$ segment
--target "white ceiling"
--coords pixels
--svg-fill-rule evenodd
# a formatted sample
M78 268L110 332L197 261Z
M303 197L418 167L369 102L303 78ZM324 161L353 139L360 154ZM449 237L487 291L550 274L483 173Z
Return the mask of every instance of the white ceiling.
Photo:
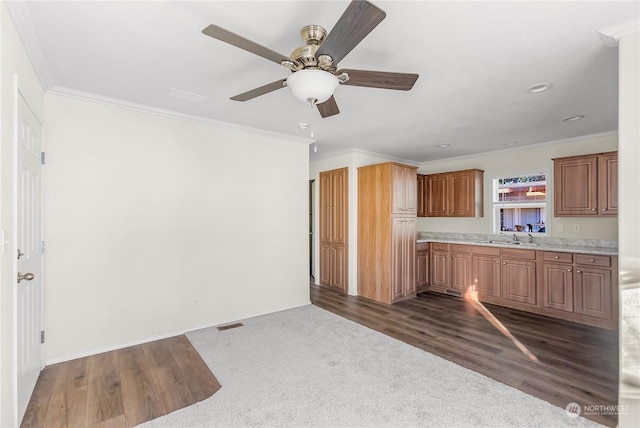
M287 88L244 102L230 101L229 97L288 76L288 70L270 61L201 34L202 28L214 23L285 55L303 43L298 32L306 24L319 24L330 30L348 5L348 1L70 1L30 1L13 3L12 11L29 54L46 88L56 92L85 93L98 98L109 98L292 136L309 137L309 130L299 130L299 122L311 122L318 140L318 154L310 153L312 160L355 148L419 162L503 149L506 143L516 142L519 146L617 130L617 49L604 47L597 31L639 18L639 1L502 1L374 1L388 16L338 66L346 68L418 73L420 77L410 92L343 86L334 92L341 114L324 119L294 97ZM170 87L208 97L203 104L169 96ZM540 82L553 82L553 89L533 95L526 88ZM562 122L562 117L584 115L582 121ZM451 144L446 149L436 147L441 144Z

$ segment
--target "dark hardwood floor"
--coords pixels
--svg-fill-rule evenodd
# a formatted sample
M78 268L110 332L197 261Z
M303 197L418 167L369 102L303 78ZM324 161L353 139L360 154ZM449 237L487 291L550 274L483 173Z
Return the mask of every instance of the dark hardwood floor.
M20 427L132 427L208 398L220 388L219 383L186 337L183 335L48 366L41 373Z
M484 305L540 362L534 362L516 347L512 340L501 333L475 309L472 303L463 299L430 292L419 294L417 298L390 305L383 304L311 284L311 300L313 304L346 318L465 367L563 408L573 402L582 405L616 405L618 400L618 332L568 322L491 305ZM607 426L614 426L618 423L615 415L582 415Z

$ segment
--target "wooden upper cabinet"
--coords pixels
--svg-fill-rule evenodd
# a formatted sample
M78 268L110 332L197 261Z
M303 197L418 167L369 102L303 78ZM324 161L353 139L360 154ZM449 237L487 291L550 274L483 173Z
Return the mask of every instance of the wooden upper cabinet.
M390 164L392 185L392 214L404 214L416 216L417 212L417 177L416 168L397 164Z
M617 152L601 154L598 158L598 179L599 211L600 215L618 215L618 161Z
M448 180L448 174L433 174L426 176L426 181L425 185L426 189L426 217L442 217L447 216L448 208L447 196Z
M554 208L555 216L584 216L617 215L617 151L597 154L567 157L554 159Z
M472 169L460 171L427 175L425 184L426 204L426 217L483 217L483 170Z
M417 204L417 217L426 217L426 205L425 207L426 200L426 196L425 183L426 179L425 175L417 174L417 200L416 198Z

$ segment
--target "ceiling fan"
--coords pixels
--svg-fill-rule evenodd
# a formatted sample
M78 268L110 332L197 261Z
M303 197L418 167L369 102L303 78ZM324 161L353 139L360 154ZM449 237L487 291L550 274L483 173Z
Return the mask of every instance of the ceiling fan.
M278 80L232 97L231 100L246 101L288 86L297 98L316 106L322 118L332 116L340 113L333 94L339 84L383 89L410 90L418 78L418 74L400 73L350 69L337 70L337 64L379 24L386 16L385 12L366 0L352 0L334 27L329 33L320 25L307 25L301 31L301 35L306 44L296 49L288 57L215 25L210 25L202 30L204 34L250 52L279 64L291 70L292 74L287 78Z

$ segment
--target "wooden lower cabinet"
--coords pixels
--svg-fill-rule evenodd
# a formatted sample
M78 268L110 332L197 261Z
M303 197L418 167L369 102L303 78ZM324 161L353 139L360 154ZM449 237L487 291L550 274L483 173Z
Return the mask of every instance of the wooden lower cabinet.
M323 261L320 266L320 285L329 286L337 288L341 290L346 290L347 284L347 268L346 264L347 256L345 246L331 244L329 245L321 245L321 257Z
M506 258L502 257L501 280L501 296L503 299L535 306L537 301L536 294L536 261Z
M501 281L501 272L500 249L493 247L472 247L472 263L471 267L472 277L472 283L479 299L483 301L494 303L498 302L500 297Z
M607 320L611 319L612 315L612 271L608 269L589 267L577 267L575 278L575 304L574 311L577 313Z
M463 293L469 286L475 290L480 301L613 330L618 327L617 256L597 255L499 247L471 246L448 243L437 243L430 246L430 279L429 290L450 294Z
M429 243L417 243L416 246L416 292L418 293L429 290Z
M471 254L466 252L455 252L455 248L459 246L452 246L451 261L451 281L450 285L451 289L461 292L463 294L467 291L471 284ZM464 247L467 252L470 247L465 245Z
M433 243L430 248L430 270L429 274L430 288L439 291L445 292L450 283L450 272L451 268L449 255L450 251L449 244Z
M543 263L543 307L569 312L573 312L573 266L569 264L555 263Z
M430 289L451 294L462 296L467 290L471 284L471 257L470 250L471 246L462 244L433 243L430 248Z

